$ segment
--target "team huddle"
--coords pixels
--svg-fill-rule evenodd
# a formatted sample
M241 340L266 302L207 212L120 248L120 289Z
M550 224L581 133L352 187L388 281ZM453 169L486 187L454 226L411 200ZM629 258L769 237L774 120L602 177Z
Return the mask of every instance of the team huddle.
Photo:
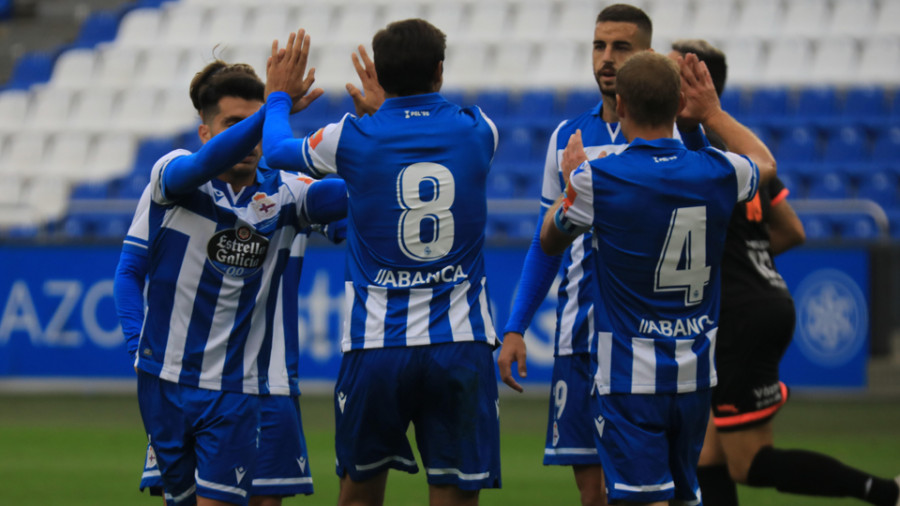
M778 363L793 333L794 305L770 257L804 241L803 229L786 200L771 152L755 135L721 109L718 97L724 85L724 54L703 41L678 41L669 57L651 51L652 23L641 9L617 3L599 12L593 36L593 69L602 99L595 108L560 124L549 139L537 229L526 258L512 314L499 339L490 314L484 258L487 177L500 137L486 110L449 103L441 94L446 35L423 19L392 22L372 38L373 60L361 45L352 59L362 86L347 85L356 111L303 137L294 138L289 119L322 95L307 64L311 38L302 29L290 35L283 49L274 41L263 82L251 66L215 61L197 73L189 88L203 144L197 151L175 150L156 162L123 246L115 283L115 300L138 378L138 399L148 443L141 488L162 495L169 505L280 505L283 497L314 492L301 418L298 288L308 236L319 232L347 247L341 364L334 390L336 471L340 481L338 504L383 505L389 469L419 472L406 430L413 425L432 505L478 505L480 489L501 487L500 433L497 365L502 382L521 392L513 373L526 374L525 331L558 273L562 274L544 464L572 466L583 504L738 504L735 482L804 494L856 497L877 505L900 506L898 482L872 476L817 453L773 448L771 419L787 400L788 390L778 379Z

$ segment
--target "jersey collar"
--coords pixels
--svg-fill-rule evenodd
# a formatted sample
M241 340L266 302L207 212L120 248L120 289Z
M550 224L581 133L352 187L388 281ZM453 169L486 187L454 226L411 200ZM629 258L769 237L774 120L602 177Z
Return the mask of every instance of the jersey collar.
M381 106L380 109L395 109L422 106L444 102L447 101L438 93L428 93L426 94L422 94L399 97L387 98Z
M672 138L661 138L649 141L641 138L636 138L630 142L627 149L634 147L640 147L647 146L656 148L671 149L685 149L685 148L681 140Z

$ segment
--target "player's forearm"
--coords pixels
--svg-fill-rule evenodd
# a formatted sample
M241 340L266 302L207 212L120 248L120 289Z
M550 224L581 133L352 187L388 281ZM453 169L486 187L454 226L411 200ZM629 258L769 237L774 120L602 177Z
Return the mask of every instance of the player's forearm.
M575 237L561 230L557 224L557 213L563 201L562 195L546 213L541 230L540 240L542 249L547 255L558 255L563 253L567 247L571 244Z
M768 148L751 130L740 123L725 111L720 109L702 122L705 129L718 135L731 152L746 155L758 166L760 183L761 185L776 175L776 161Z
M510 316L504 329L504 333L513 332L524 334L538 308L545 298L559 269L561 262L561 255L550 256L541 249L540 233L546 212L542 206L535 232L524 262L518 289Z
M148 267L148 259L144 256L122 251L114 279L114 299L118 316L120 320L126 341L128 352L133 355L137 351L144 315L143 291Z
M169 163L163 175L164 194L170 198L189 193L203 184L217 177L243 160L260 141L265 114L265 107L209 139L196 153L176 158Z
M289 117L292 106L292 101L289 95L283 92L275 92L268 95L266 105L267 113L263 129L263 152L270 167L282 170L306 172L301 153L303 139L294 138L290 124Z
M783 201L772 207L769 221L770 247L774 255L777 255L804 243L806 238L804 229L802 223L791 206L787 201Z

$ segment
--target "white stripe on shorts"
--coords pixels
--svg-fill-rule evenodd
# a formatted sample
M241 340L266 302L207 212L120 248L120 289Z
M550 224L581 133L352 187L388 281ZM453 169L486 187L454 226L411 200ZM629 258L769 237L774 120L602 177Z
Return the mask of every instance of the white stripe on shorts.
M428 475L455 475L464 480L478 480L490 478L490 471L476 474L470 474L462 473L460 470L452 468L427 468L426 471Z
M597 455L597 448L545 448L545 455Z
M632 492L653 492L672 489L675 488L674 482L671 481L663 484L651 485L628 485L619 483L615 483L614 487L616 490L620 490Z
M390 456L383 459L374 463L363 465L356 465L355 467L357 471L365 471L373 469L380 467L389 462L394 461L410 466L414 466L416 464L414 460L406 459L400 456Z

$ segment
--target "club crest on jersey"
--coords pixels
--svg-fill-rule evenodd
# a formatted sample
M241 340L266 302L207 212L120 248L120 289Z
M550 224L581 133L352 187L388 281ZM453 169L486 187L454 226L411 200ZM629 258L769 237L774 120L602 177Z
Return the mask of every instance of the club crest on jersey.
M223 274L234 277L243 278L255 274L261 267L265 259L269 244L268 238L258 234L251 228L245 225L241 225L236 228L223 230L213 235L207 246L207 251L210 262L217 270Z
M258 192L252 198L250 205L251 208L260 220L266 220L275 216L278 211L278 204L274 200L264 193Z

